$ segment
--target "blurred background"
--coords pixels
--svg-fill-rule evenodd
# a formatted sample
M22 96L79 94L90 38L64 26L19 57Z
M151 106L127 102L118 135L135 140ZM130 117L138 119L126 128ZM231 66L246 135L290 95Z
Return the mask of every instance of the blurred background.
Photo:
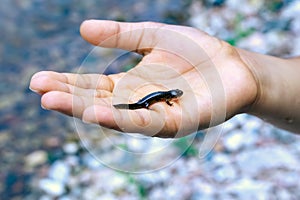
M78 132L79 122L55 112L43 110L40 106L40 97L28 89L30 78L36 71L49 70L64 72L75 72L80 71L97 73L102 70L93 65L95 59L99 62L113 58L119 53L117 50L97 49L95 56L90 56L86 59L93 47L82 39L79 34L79 26L83 20L92 18L125 21L156 21L166 23L193 26L229 42L233 45L253 51L283 57L300 55L300 0L294 0L160 0L128 1L112 0L92 0L88 1L72 0L54 0L50 1L32 0L0 0L0 78L0 185L1 199L37 199L44 200L57 199L61 200L84 199L201 199L209 200L216 199L300 199L300 137L275 128L252 116L246 115L238 115L223 125L223 133L210 153L203 160L198 157L199 149L204 136L202 132L196 133L190 137L173 140L145 139L131 139L110 130L101 129L102 133L108 134L112 141L119 141L105 146L99 134L99 127L86 126ZM130 159L115 152L116 147L127 151L140 152L146 146L154 147L168 143L168 153L162 154L155 159L151 159L151 166L155 168L170 157L175 160L170 165L150 173L132 174L114 170L98 161L90 152L97 152L97 156L104 158L118 155L122 159L114 165L120 165ZM115 73L130 69L140 59L137 55L126 54L113 62L104 73ZM178 152L181 156L175 159Z

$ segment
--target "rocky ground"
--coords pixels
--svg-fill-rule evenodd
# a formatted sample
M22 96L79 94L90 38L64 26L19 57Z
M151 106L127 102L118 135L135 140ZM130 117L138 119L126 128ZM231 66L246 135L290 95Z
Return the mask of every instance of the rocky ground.
M247 0L233 0L173 1L163 0L138 2L134 1L83 1L75 0L61 1L57 0L45 2L34 0L15 1L1 0L0 15L1 38L0 53L1 78L0 83L1 98L0 105L0 151L1 155L0 180L1 199L58 199L62 200L79 199L223 199L300 199L300 184L298 180L300 173L300 137L277 129L252 116L240 115L230 120L222 126L222 134L213 149L204 157L198 157L203 152L201 148L205 138L203 132L178 140L164 140L139 137L141 136L128 137L119 133L93 126L86 126L77 121L53 112L42 110L39 106L39 97L28 90L28 84L32 73L41 70L99 72L100 68L93 68L94 59L93 55L87 56L92 47L80 38L78 28L82 20L90 18L113 19L131 21L154 20L164 22L194 26L242 48L257 52L286 57L300 54L300 1L294 0L269 1ZM129 56L116 61L105 73L113 73L131 67L130 61L136 59ZM101 60L109 60L115 57L117 52L105 49L99 49L95 51ZM142 159L127 152L142 153L159 152ZM123 173L134 169L140 174ZM80 67L83 62L89 67L84 68Z

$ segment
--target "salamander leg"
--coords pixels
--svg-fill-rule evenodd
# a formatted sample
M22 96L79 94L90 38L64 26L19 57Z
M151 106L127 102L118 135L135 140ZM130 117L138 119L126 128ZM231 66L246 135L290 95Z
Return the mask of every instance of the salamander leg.
M168 100L166 100L166 103L170 106L174 105L172 104L174 103L172 103Z
M146 109L149 109L150 104L147 102L144 104Z

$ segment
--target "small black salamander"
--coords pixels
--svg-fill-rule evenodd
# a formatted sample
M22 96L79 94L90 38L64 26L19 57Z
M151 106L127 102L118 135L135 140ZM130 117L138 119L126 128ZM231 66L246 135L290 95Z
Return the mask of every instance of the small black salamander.
M173 104L169 101L175 98L177 98L183 95L183 91L182 91L178 89L172 89L174 90L164 91L160 91L154 92L148 95L147 95L138 101L138 102L130 104L119 104L113 105L115 108L120 109L131 109L129 110L144 108L148 109L150 105L155 104L153 103L165 101L167 104L171 106Z

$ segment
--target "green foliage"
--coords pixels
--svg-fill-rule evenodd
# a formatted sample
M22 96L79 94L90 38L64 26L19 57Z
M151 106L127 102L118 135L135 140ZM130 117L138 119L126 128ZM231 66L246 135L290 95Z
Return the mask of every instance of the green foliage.
M134 54L130 54L128 55L129 57L127 61L126 61L124 66L122 67L122 71L126 72L133 68L134 67L141 61L142 57L142 56Z
M129 150L127 144L118 144L117 147L123 150L128 151Z
M127 179L129 184L134 185L136 188L139 194L139 199L141 200L145 200L147 196L147 190L145 186L134 178L133 175L126 173L122 174L125 176L126 176Z
M278 12L284 5L284 1L282 0L265 0L265 8L271 11L272 12Z
M181 152L182 152L182 156L185 157L197 156L198 154L198 149L192 144L190 144L190 142L188 138L186 137L181 138L177 139L174 143L175 147Z
M250 35L257 30L254 30L256 29L249 27L251 28L244 29L241 25L242 21L245 20L246 16L243 15L239 13L240 14L237 14L233 22L233 29L235 34L233 38L230 38L226 40L228 43L234 46L236 45L238 41Z

